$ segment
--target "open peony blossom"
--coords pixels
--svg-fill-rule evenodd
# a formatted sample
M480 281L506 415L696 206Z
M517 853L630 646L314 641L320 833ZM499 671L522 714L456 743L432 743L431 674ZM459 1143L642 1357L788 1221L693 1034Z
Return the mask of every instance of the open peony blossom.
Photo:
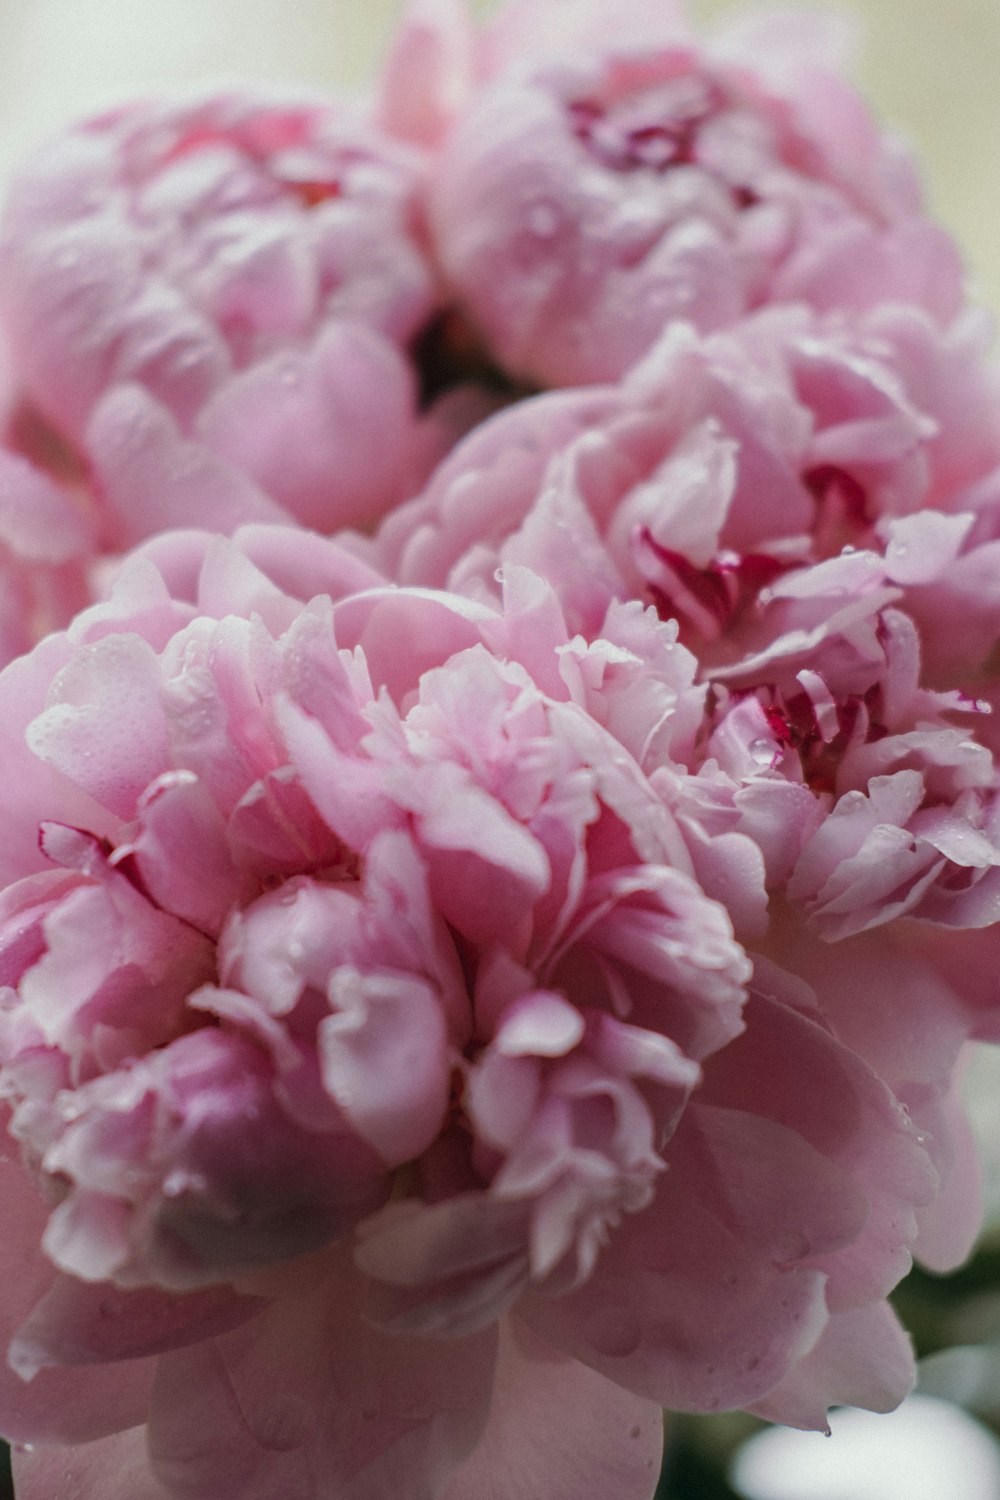
M985 316L966 306L956 248L926 214L912 164L838 74L838 27L791 15L752 18L703 43L669 0L513 0L478 31L452 0L415 0L373 98L357 106L251 90L129 105L67 130L15 179L0 230L0 752L0 1105L1 1431L12 1443L19 1500L653 1500L662 1446L661 1410L736 1410L822 1431L832 1403L891 1410L912 1384L913 1351L886 1299L914 1259L946 1271L967 1254L978 1225L977 1165L959 1094L966 1043L1000 1039L1000 673L1000 382Z
M984 354L988 325L970 316L943 330L917 307L890 305L859 316L770 307L725 333L703 336L687 323L674 324L626 379L616 383L534 397L500 413L468 435L436 470L421 496L392 512L381 529L375 558L403 581L431 582L482 598L497 597L496 567L515 562L543 572L554 583L576 629L591 630L612 598L639 597L677 620L704 660L729 663L777 633L763 604L792 575L847 553L870 553L888 582L913 594L924 612L957 563L996 538L1000 515L1000 372ZM931 650L950 660L965 643L930 640Z
M0 1384L3 1425L19 1442L106 1440L82 1453L80 1475L134 1460L150 1493L219 1500L224 1494L378 1496L405 1480L409 1493L465 1500L528 1459L502 1445L545 1388L546 1416L530 1472L556 1494L652 1494L661 1404L701 1411L746 1404L791 1423L822 1426L831 1400L890 1406L906 1388L911 1356L882 1299L901 1273L956 1146L940 1110L934 1136L918 1128L863 1056L840 1042L802 979L762 955L753 963L697 870L762 883L739 837L721 837L707 862L692 817L706 698L675 627L636 605L612 604L594 640L570 636L550 586L514 568L498 609L434 591L374 586L358 559L305 534L255 529L227 543L196 535L162 539L126 565L111 596L0 677L11 795L0 940L5 985L3 1090L11 1113L7 1171L32 1272L7 1312L11 1367ZM50 1460L19 1457L21 1494L42 1494ZM306 593L325 575L326 591L306 604L288 588L297 556ZM146 1423L146 1460L129 1432Z
M646 756L645 769L674 802L702 887L727 905L740 936L809 983L823 1013L926 1125L947 1175L953 1171L944 1119L958 1047L968 1034L997 1038L995 924L1000 916L1000 839L991 654L1000 626L994 590L973 591L995 558L1000 487L1000 398L977 320L964 319L943 332L920 309L896 306L853 317L786 308L764 310L731 331L705 337L680 324L619 384L540 396L496 417L457 446L420 497L386 519L374 551L382 565L406 582L430 582L493 603L505 569L528 566L547 576L573 628L592 638L611 602L631 597L671 621L697 656L706 710L683 776ZM967 1246L976 1215L943 1199L924 1225L921 1254L947 1265ZM970 624L959 634L944 627L960 601Z

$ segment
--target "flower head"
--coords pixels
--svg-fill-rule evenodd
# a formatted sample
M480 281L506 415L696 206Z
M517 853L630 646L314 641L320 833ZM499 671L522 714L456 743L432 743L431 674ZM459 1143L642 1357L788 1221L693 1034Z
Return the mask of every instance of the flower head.
M436 289L417 237L416 200L425 168L419 152L388 140L353 110L320 99L234 93L125 107L73 128L40 152L11 190L4 217L0 276L5 322L25 394L65 439L87 451L95 464L112 540L141 538L163 525L213 520L222 530L242 521L294 518L328 530L347 521L369 521L400 497L434 449L435 437L418 422L416 377L406 350L436 312ZM157 469L159 496L144 496ZM137 463L146 485L131 477Z
M643 770L644 757L684 785L705 697L675 630L633 606L614 606L593 643L569 636L551 589L514 569L499 610L428 590L348 589L363 566L330 543L323 563L306 536L249 531L230 544L193 536L153 544L124 568L116 591L0 681L30 796L8 851L0 946L6 985L3 1086L24 1165L7 1167L36 1204L38 1289L13 1326L6 1426L18 1436L66 1435L16 1400L87 1363L130 1358L159 1366L146 1414L153 1471L168 1493L219 1496L225 1422L210 1443L183 1384L193 1370L206 1400L216 1357L238 1385L268 1371L300 1318L319 1320L296 1364L294 1443L257 1438L280 1488L343 1440L363 1388L328 1411L321 1326L373 1370L398 1366L399 1400L428 1359L448 1390L455 1431L441 1452L379 1407L396 1438L387 1474L418 1451L429 1495L475 1471L508 1419L507 1371L546 1362L645 1429L655 1402L701 1408L766 1401L785 1412L784 1379L807 1357L818 1368L816 1400L787 1397L791 1420L821 1421L823 1401L850 1395L861 1345L882 1341L887 1401L907 1369L901 1346L878 1302L899 1274L935 1177L924 1146L881 1082L762 960L754 972L723 905L699 884L678 798ZM822 1108L775 1084L790 1055L820 1089ZM297 554L305 593L324 565L331 591L307 604L286 586ZM95 1318L95 1299L110 1298L111 1321Z
M924 211L914 170L897 143L882 132L839 72L835 28L800 16L782 21L770 15L739 24L706 45L675 15L638 2L611 24L606 8L580 2L562 6L561 24L531 23L522 4L502 10L479 45L479 78L453 113L432 184L432 213L438 255L476 323L508 368L548 385L581 384L619 378L647 351L665 325L680 317L707 331L726 327L764 304L805 301L820 309L866 310L886 301L911 301L946 323L961 306L961 272L954 247ZM443 113L426 102L422 118Z

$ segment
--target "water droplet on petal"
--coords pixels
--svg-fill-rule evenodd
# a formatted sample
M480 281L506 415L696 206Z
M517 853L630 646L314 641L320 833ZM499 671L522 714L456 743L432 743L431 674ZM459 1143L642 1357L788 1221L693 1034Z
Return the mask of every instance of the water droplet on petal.
M774 742L765 738L761 738L752 742L747 749L752 761L757 765L764 767L772 768L779 758L779 752Z
M279 1400L255 1422L256 1436L263 1446L274 1451L285 1452L303 1446L313 1425L313 1410L309 1403L299 1396L290 1395Z
M586 1334L599 1352L613 1358L623 1358L633 1353L639 1346L642 1336L641 1326L638 1319L629 1310L619 1307L605 1307L595 1312L587 1321Z

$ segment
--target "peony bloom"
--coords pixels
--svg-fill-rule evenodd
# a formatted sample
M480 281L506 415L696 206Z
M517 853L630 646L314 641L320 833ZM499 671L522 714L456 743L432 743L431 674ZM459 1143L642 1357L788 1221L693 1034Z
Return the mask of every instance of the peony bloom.
M804 595L810 568L842 569L898 589L921 615L995 538L1000 514L1000 373L984 355L988 324L972 315L943 330L918 308L895 306L850 318L793 308L769 308L725 333L702 337L688 324L675 325L626 379L616 384L541 395L497 415L470 434L436 470L423 494L385 519L374 554L380 565L403 582L446 586L485 600L497 598L496 570L514 563L540 571L554 584L573 628L591 633L613 599L639 598L680 623L684 637L713 670L762 649L786 628L772 602L787 588ZM928 632L936 677L947 671L957 649ZM988 601L981 602L982 631L989 629Z
M546 385L574 385L618 379L651 347L665 326L681 317L707 332L731 325L756 308L778 302L865 311L891 300L913 303L946 324L962 305L962 273L955 246L925 212L915 170L898 142L886 136L841 74L841 28L811 16L766 15L741 21L707 43L696 37L676 9L638 0L616 9L590 0L572 0L543 10L519 2L506 7L478 39L460 19L434 26L418 12L404 31L387 83L387 122L412 139L439 143L429 197L436 252L460 302L504 367Z
M680 325L621 384L543 395L495 417L456 448L420 497L386 520L376 546L381 564L408 583L429 582L495 602L498 572L525 565L547 576L573 628L593 636L608 608L627 598L654 607L695 653L706 713L679 775L652 746L642 765L677 814L701 887L727 905L740 937L809 984L816 1004L835 1030L883 1076L940 1145L939 1166L952 1175L949 1102L956 1055L967 1035L997 1037L993 973L1000 851L990 657L999 624L994 590L972 593L995 557L1000 450L996 372L984 358L981 327L973 317L942 331L920 310L896 306L849 319L797 309L771 309L709 338ZM974 1233L975 1207L924 1216L925 1255L951 1264ZM941 622L969 597L969 630L945 631Z
M356 111L321 100L248 92L129 106L74 127L37 154L12 185L4 215L0 256L0 301L22 391L63 439L87 454L96 469L96 490L112 545L142 537L164 526L212 521L222 530L244 521L294 519L322 528L371 520L410 491L448 434L450 418L421 418L411 345L434 318L439 297L419 237L416 205L426 167L420 152L385 138Z
M0 1429L14 1444L18 1500L537 1500L652 1500L661 1449L661 1410L745 1410L821 1430L831 1403L891 1409L912 1383L913 1353L886 1300L914 1258L945 1270L965 1255L977 1227L976 1169L957 1087L969 1038L1000 1039L995 987L999 898L1000 381L949 239L927 219L911 164L840 78L837 29L800 16L749 20L702 44L669 0L515 0L478 32L453 0L418 0L402 23L377 99L362 109L256 91L127 106L67 131L17 178L0 229L0 313L11 356L0 372L0 749L0 1175L4 1196Z
M389 588L343 547L291 531L250 527L228 542L193 533L158 539L125 564L112 594L0 676L9 819L0 902L3 1092L9 1112L3 1262L19 1269L4 1313L9 1367L0 1380L2 1427L16 1441L19 1500L51 1495L54 1482L99 1494L128 1474L137 1497L381 1500L400 1486L429 1500L516 1493L649 1499L656 1484L660 1405L703 1411L742 1405L799 1425L822 1426L831 1401L892 1406L909 1382L911 1353L884 1302L941 1194L950 1146L965 1156L946 1109L920 1129L865 1057L841 1040L804 979L737 941L727 908L700 879L690 812L714 709L675 627L636 604L612 604L593 639L570 635L553 589L514 566L496 607L428 589ZM716 871L739 860L741 836L717 841ZM743 885L763 888L762 866L742 859ZM959 1170L951 1201L970 1196Z

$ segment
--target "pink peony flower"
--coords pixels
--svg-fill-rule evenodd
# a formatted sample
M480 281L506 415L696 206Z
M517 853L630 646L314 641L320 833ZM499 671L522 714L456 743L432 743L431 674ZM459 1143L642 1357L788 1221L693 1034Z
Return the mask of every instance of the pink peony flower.
M618 379L647 352L665 326L681 317L708 331L728 326L762 305L804 301L819 309L870 310L885 302L911 302L946 324L961 307L962 270L953 243L925 214L914 168L897 141L884 135L841 73L841 28L810 15L765 14L733 25L705 44L675 10L639 0L617 10L585 0L543 9L519 3L506 7L477 40L462 17L433 21L418 7L402 34L388 72L384 113L389 126L413 140L440 142L431 187L431 214L437 254L464 307L504 367L549 386Z
M294 519L328 530L341 523L370 521L408 492L450 434L451 417L418 414L417 376L408 349L437 313L437 293L420 242L416 205L425 167L420 153L383 137L356 111L317 99L246 93L133 105L77 125L35 156L11 187L3 222L0 287L5 322L23 391L61 436L90 455L111 543L138 539L165 525Z
M550 579L573 627L593 635L612 602L632 597L654 605L698 654L697 674L709 695L702 734L682 753L686 775L648 755L642 765L674 808L702 888L726 904L740 936L809 983L820 1011L926 1124L943 1175L957 1183L965 1173L943 1124L958 1048L969 1034L994 1038L998 839L990 655L999 625L992 592L970 597L994 555L999 450L995 371L984 361L981 330L969 319L942 333L923 312L899 307L851 319L775 309L708 340L677 328L622 385L542 396L495 418L455 449L422 496L387 519L378 542L381 563L408 583L432 582L493 602L503 570L527 564ZM919 1253L950 1265L975 1233L974 1197L924 1216ZM975 627L958 634L943 627L965 589Z
M941 329L916 307L883 308L855 318L773 308L709 338L676 324L624 382L525 400L479 427L436 470L423 494L385 519L376 549L377 561L404 582L428 582L484 599L496 599L496 570L515 562L543 573L558 591L573 628L591 633L614 598L639 598L677 620L704 664L731 666L741 654L762 649L784 630L780 609L768 609L788 580L841 554L865 553L844 566L862 589L862 575L903 592L923 617L938 591L994 541L1000 512L1000 372L984 356L986 325L973 316ZM956 649L928 632L935 676L944 679ZM807 584L788 583L801 596Z
M112 595L0 675L8 822L0 913L9 1221L0 1252L19 1272L4 1313L10 1368L0 1378L2 1427L19 1443L87 1445L17 1454L18 1500L40 1498L56 1472L93 1494L129 1475L137 1496L383 1497L397 1489L442 1500L542 1486L546 1495L650 1497L655 1486L661 1404L700 1411L744 1404L797 1425L822 1426L831 1401L892 1406L910 1380L910 1351L884 1302L937 1199L955 1129L943 1105L926 1135L863 1056L840 1039L804 980L760 954L751 964L725 908L700 881L690 811L714 709L673 624L636 604L612 603L592 640L570 635L552 588L514 566L496 607L446 593L381 585L356 555L302 533L251 527L230 543L194 533L158 539L125 564ZM968 1181L952 1172L954 1204L968 1201ZM743 879L764 888L761 861Z
M416 0L402 22L376 99L363 109L257 92L127 106L67 131L16 179L0 232L0 312L11 349L0 370L0 819L0 1184L3 1188L0 1429L14 1444L18 1500L126 1493L129 1500L606 1500L652 1500L663 1409L736 1409L819 1430L834 1402L889 1410L910 1387L912 1351L886 1300L914 1258L943 1271L966 1255L979 1222L975 1159L958 1089L967 1041L1000 1038L995 989L999 903L1000 372L988 361L988 320L964 308L957 252L926 216L912 165L842 80L840 28L790 14L745 21L703 45L670 0L514 0L477 31L458 0Z

